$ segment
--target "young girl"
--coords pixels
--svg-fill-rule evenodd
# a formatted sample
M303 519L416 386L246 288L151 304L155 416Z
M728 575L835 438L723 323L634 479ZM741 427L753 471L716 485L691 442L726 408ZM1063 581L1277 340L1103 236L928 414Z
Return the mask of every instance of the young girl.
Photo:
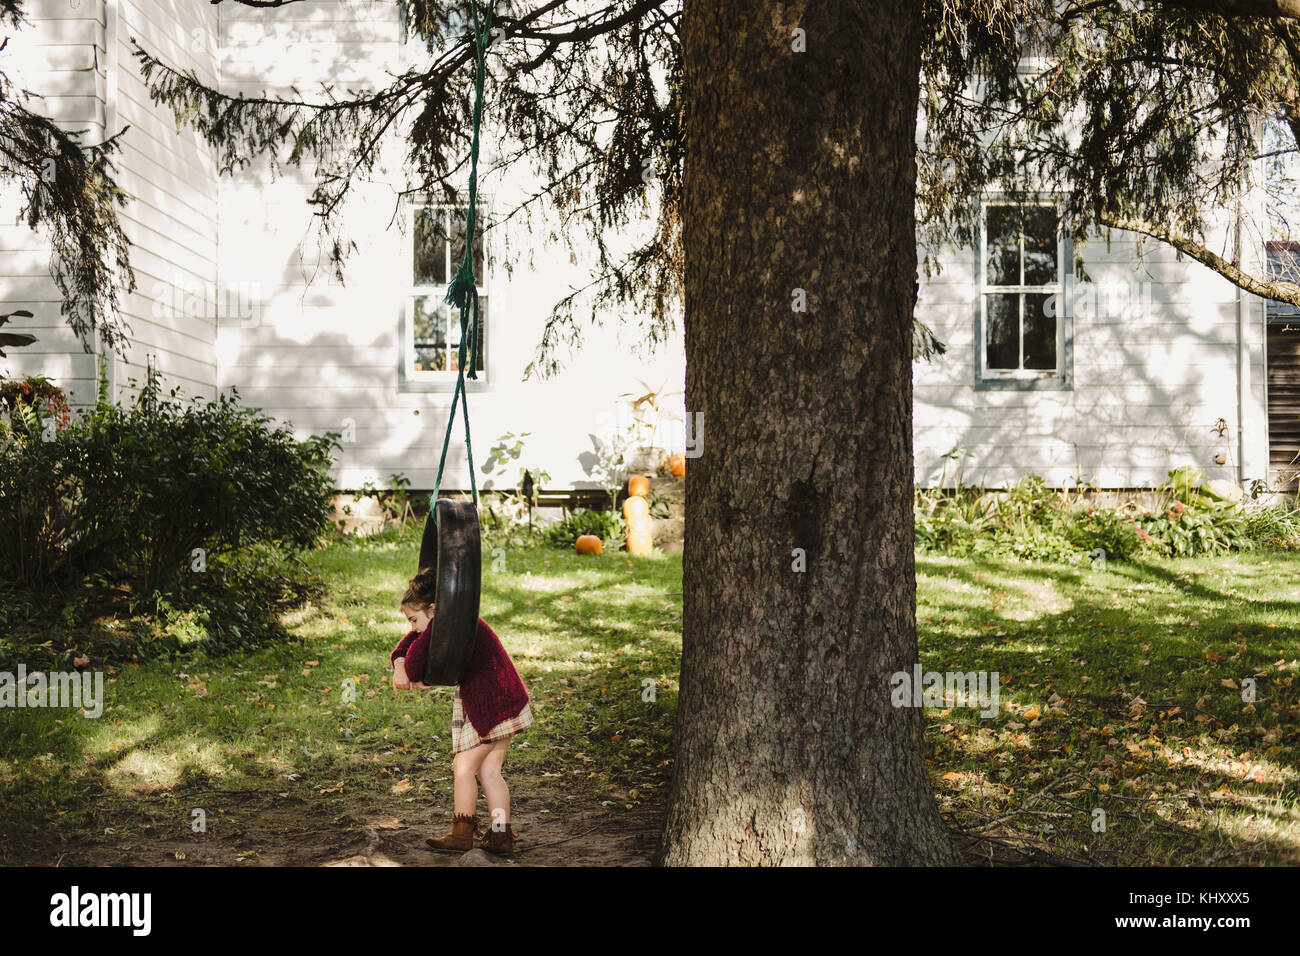
M517 836L510 825L509 791L500 771L512 736L532 725L528 694L506 650L489 626L480 617L473 651L465 679L455 689L452 706L452 738L454 785L454 814L451 830L442 837L427 839L428 846L438 850L466 851L472 848L479 829L477 819L478 782L482 787L489 809L489 828L479 847L494 853L512 854ZM434 615L435 569L424 568L411 579L400 605L412 628L390 655L394 670L392 680L394 691L427 686L422 681Z

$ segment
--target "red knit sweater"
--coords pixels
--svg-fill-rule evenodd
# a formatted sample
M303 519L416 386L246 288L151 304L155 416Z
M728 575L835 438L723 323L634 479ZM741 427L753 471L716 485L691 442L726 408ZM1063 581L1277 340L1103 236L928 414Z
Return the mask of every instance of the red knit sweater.
M459 686L465 716L480 736L486 736L498 723L518 715L530 698L508 654L495 634L483 619L479 618L474 649L465 678ZM413 682L422 680L432 627L431 623L423 632L409 631L390 655L390 662L404 656L406 673Z

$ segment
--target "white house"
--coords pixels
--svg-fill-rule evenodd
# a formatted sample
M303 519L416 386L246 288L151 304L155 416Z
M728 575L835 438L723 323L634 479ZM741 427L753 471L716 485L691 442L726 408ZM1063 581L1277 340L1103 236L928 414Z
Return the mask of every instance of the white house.
M1075 251L1050 198L1025 216L1023 236L1018 234L1019 216L992 196L977 204L981 236L976 249L949 252L939 276L922 285L917 313L949 348L941 359L915 366L915 442L918 483L932 484L961 465L963 481L994 486L1036 473L1056 487L1086 481L1102 487L1139 487L1164 481L1170 469L1191 464L1210 477L1244 482L1267 477L1270 450L1277 466L1295 459L1300 445L1286 430L1287 409L1270 404L1265 370L1295 362L1291 342L1269 337L1272 352L1266 359L1264 302L1164 244L1124 231L1090 238L1078 251L1087 281L1074 279ZM1263 248L1242 244L1245 267L1262 271Z
M459 210L408 204L394 220L396 194L406 187L397 136L384 175L359 185L346 221L360 251L351 258L345 286L332 281L308 235L310 172L290 170L276 181L263 169L219 178L211 151L149 99L130 51L132 38L173 64L230 93L311 93L321 81L372 89L425 54L418 43L403 43L397 5L377 0L316 0L265 10L181 0L27 0L31 23L1 55L21 61L28 87L45 95L45 110L92 141L128 126L118 179L134 198L125 216L140 287L126 305L134 335L126 361L110 357L110 378L119 396L151 361L172 383L203 397L236 387L242 399L306 433L348 432L336 479L346 489L403 472L417 489L432 487L452 392L455 327L442 303ZM948 347L945 356L916 366L915 468L919 484L951 480L960 458L963 481L996 485L1034 472L1059 485L1085 479L1106 487L1133 487L1159 482L1173 466L1197 465L1211 477L1250 481L1300 454L1300 432L1287 429L1285 404L1269 405L1270 349L1295 365L1289 337L1265 335L1264 303L1157 243L1120 233L1080 249L1091 284L1068 281L1073 253L1050 201L1032 211L1023 240L994 196L978 207L983 227L979 249L951 251L940 276L922 283L918 313ZM638 351L632 323L619 335L617 315L590 329L559 377L522 382L552 304L589 278L589 265L513 226L487 236L483 367L467 394L478 460L504 432L530 432L521 464L546 468L553 489L593 487L593 453L627 411L622 394L664 384L679 412L685 361L680 331L653 355ZM81 403L94 397L95 364L64 325L48 268L48 250L24 225L0 224L0 303L34 312L35 347L11 351L5 371L49 374ZM496 208L508 209L530 184L486 174L482 182ZM443 488L469 488L458 420ZM665 425L660 444L681 449L681 420ZM508 256L518 263L509 276L499 263Z

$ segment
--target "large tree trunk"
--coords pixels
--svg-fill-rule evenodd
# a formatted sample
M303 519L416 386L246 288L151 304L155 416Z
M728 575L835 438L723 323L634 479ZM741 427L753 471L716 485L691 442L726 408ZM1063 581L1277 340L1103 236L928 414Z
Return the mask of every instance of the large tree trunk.
M891 707L889 676L916 663L911 372L914 277L915 118L917 114L920 4L913 0L813 0L809 2L688 0L683 25L688 144L685 189L687 411L703 413L703 455L688 462L684 574L684 649L672 792L660 860L667 864L942 864L956 862L923 765L921 710ZM791 49L795 28L806 30L806 53ZM807 290L807 313L794 312L796 289ZM796 571L795 548L806 551L806 572Z

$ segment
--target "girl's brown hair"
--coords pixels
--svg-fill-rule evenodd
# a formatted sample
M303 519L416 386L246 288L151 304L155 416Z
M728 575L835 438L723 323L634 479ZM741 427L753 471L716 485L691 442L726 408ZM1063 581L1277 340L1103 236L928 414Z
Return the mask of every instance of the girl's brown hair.
M419 570L415 576L410 579L408 586L400 602L400 606L410 605L419 608L429 607L433 605L437 593L436 568L425 567Z

